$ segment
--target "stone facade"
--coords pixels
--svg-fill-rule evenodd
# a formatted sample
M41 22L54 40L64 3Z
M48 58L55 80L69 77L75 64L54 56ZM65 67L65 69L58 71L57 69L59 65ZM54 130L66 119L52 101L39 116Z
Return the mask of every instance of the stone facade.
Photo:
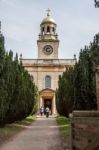
M55 94L55 91L58 86L58 81L59 75L63 75L62 74L66 69L67 68L74 65L76 60L77 59L58 59L58 51L59 43L58 36L56 32L56 28L57 26L55 22L48 12L46 19L45 17L40 25L40 30L39 39L37 40L38 52L38 59L22 59L22 61L23 65L33 78L34 81L38 88L39 92L39 100L38 109L42 106L45 108L47 106L50 108L51 114L56 114Z

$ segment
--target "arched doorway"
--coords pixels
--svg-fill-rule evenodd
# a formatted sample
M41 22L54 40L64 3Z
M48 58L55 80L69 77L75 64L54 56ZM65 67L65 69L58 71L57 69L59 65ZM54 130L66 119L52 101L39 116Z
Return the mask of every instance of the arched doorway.
M43 106L45 110L46 107L49 107L50 111L50 113L51 115L56 114L56 110L55 99L55 91L51 89L45 89L41 91L40 90L39 97L40 95L39 101L39 105L40 107Z

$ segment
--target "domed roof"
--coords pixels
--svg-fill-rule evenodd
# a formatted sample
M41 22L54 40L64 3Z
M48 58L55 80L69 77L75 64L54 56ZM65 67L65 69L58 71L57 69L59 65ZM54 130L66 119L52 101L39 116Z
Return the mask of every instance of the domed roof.
M53 23L55 24L55 23L54 19L50 16L48 16L42 20L41 24L46 23L50 23L48 22Z
M42 20L41 24L46 23L51 23L56 24L54 20L51 16L50 14L50 10L48 8L47 12L48 10L47 17Z

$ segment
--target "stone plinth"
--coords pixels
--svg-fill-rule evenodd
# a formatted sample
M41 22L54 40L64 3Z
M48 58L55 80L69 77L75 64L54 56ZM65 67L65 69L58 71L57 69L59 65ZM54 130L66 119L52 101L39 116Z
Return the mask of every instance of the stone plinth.
M71 131L70 148L68 149L73 150L99 150L99 111L74 111L70 117L71 123Z

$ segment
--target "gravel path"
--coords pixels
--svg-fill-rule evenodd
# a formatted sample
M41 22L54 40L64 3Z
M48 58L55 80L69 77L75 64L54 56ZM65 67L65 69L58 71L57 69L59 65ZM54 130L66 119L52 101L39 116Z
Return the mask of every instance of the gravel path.
M59 147L63 148L61 146L61 139L59 130L57 126L57 124L55 118L51 117L47 118L43 117L39 117L39 118L29 126L28 126L26 130L23 131L18 134L12 139L1 147L0 146L0 150L62 150Z

